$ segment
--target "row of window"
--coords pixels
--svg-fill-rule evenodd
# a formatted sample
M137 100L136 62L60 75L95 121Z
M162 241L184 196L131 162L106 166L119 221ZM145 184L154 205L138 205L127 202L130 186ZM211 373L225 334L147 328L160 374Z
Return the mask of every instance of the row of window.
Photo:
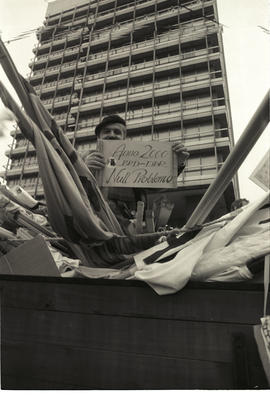
M214 106L212 107L223 106L225 103L224 98L211 99L210 97L204 96L200 97L192 99L190 99L185 102L180 103L178 102L172 102L168 104L167 103L163 105L162 104L158 105L156 104L153 110L153 115L158 115L166 113L170 113L176 110L183 110L181 111L191 110L194 112L195 110L202 111L203 106L208 108ZM133 110L135 111L130 112L130 118L128 115L128 119L138 118L143 117L147 115L152 115L152 107L146 107L142 110L140 110L140 116L138 110ZM96 104L99 100L98 98L97 100L86 104L91 106L95 105L94 109L100 108L100 104ZM105 102L104 107L108 106ZM122 103L121 99L119 103ZM87 105L85 109L86 111Z
M190 126L184 127L182 132L180 128L173 128L168 127L166 130L158 129L154 128L154 136L160 140L164 139L172 139L181 138L189 140L189 141L193 139L197 141L201 138L213 137L213 132L215 132L215 135L219 137L225 130L227 133L227 129L218 128L217 124L215 129L211 123L203 123ZM79 130L96 126L100 121L99 116L95 118L92 117L80 119L77 129ZM152 140L152 136L143 132L142 134L133 136L134 139L139 138L145 140ZM16 148L24 147L27 143L27 139L17 139L16 142ZM128 112L127 116L127 120L130 120L131 115L134 119L134 112ZM143 109L141 115L135 115L135 118L143 117ZM32 162L36 162L36 159L31 159ZM124 113L121 117L125 118ZM86 147L91 145L85 144Z
M179 116L179 113L183 112L185 114L196 114L197 112L208 111L212 108L223 106L225 105L225 101L224 97L213 99L206 97L202 97L198 98L191 99L181 106L178 102L161 105L157 105L156 104L152 112L152 107L146 107L139 109L129 110L127 113L126 120L129 121L141 119L144 119L148 117L159 117L163 119L166 114L172 119L174 113ZM62 113L53 117L58 121L66 121L66 113ZM99 121L99 117L91 119L88 123L89 127L96 125ZM70 116L69 121L70 125L75 123L75 118ZM122 112L118 110L114 112L120 115ZM146 123L146 120L142 122ZM98 109L100 107L97 105Z
M173 28L168 28L167 32L156 36L155 41L156 44L174 40L179 38L179 36L188 35L196 33L197 34L209 26L209 21L201 18L189 22L182 26L182 24ZM124 52L128 51L128 52L148 46L153 46L154 32L149 39L141 42L135 42L130 47L130 44L121 46L116 48L111 48L110 55L118 54ZM39 56L37 61L43 60L47 58L55 58L58 54L59 56L69 54L75 51L76 45L71 47L53 52L49 55L48 54ZM89 57L89 60L94 59L102 57L97 55L105 54L97 49L95 54ZM105 35L101 35L100 39L108 40L111 34L110 31ZM94 41L98 37L91 35L91 46L94 46ZM77 34L73 33L71 37ZM214 25L211 23L212 27Z
M35 155L31 155L33 156L27 156L25 159L25 163L24 161L24 157L22 158L16 158L12 160L12 164L11 167L13 168L17 168L25 164L25 166L36 165L37 163L37 156Z
M201 167L205 167L215 163L216 165L216 157L214 154L207 156L203 155L197 156L191 155L188 160L186 164L187 168ZM13 162L11 168L16 168L20 167L24 164L26 166L32 165L35 166L37 165L37 161L36 159L34 164L33 161L32 157L26 157L24 163L24 158L15 159L16 163L16 166ZM76 146L78 151L88 150L97 148L95 142L90 142L88 143L80 144ZM150 141L154 139L152 137L149 133L147 136L143 136L143 141ZM162 139L165 140L172 140L172 138L168 138L168 132L167 134L167 138ZM172 137L175 139L179 139L179 136L173 135ZM139 138L134 138L131 140L135 140ZM29 184L31 179L32 178L29 178Z
M223 106L225 105L225 101L224 97L212 99L208 96L201 95L200 97L191 97L185 101L182 105L178 102L171 102L164 104L156 104L153 109L150 107L144 107L128 110L126 115L120 110L114 110L114 112L126 119L126 121L133 125L137 121L144 124L148 123L152 124L152 119L157 123L165 117L172 118L179 118L183 112L185 117L186 116L191 113L192 115L205 110L209 112L212 108ZM99 112L95 115L92 113L91 117L86 118L81 116L76 130L82 130L86 128L92 128L100 122ZM76 120L74 116L69 115L67 120L67 114L63 112L63 113L53 115L59 125L63 126L67 123L68 131L73 132L75 127ZM17 143L16 147L26 146L26 141L22 139ZM104 109L103 113L106 114L107 110Z
M206 54L214 53L219 51L218 45L210 48L198 48L200 49L193 48L179 54L171 56L168 53L167 57L163 55L163 57L155 60L155 65L159 65L163 63L166 63L178 60L185 60L189 58L192 58ZM65 63L60 67L59 65L45 69L34 71L33 74L34 77L41 77L45 74L49 76L51 72L55 72L58 74L60 71L63 72L73 66L73 67L78 63L75 61L71 62ZM130 72L141 68L147 63L139 63L137 64L132 64L130 67ZM153 67L153 60L149 60L149 66L152 65ZM104 60L105 62L106 57L106 53L102 53Z
M208 138L212 140L216 137L220 137L225 134L227 135L227 128L218 128L218 123L214 129L212 123L205 123L203 124L185 127L183 129L175 127L163 129L154 128L153 134L144 132L132 136L131 140L142 140L144 141L157 140L161 141L166 140L172 141L177 140L181 140L184 144L187 140L190 144L193 140L197 145L202 140L204 141ZM97 146L95 141L88 141L86 142L81 142L76 144L76 148L80 151L88 149L93 149ZM94 135L94 127L99 123L99 118L94 120L88 119L87 118L85 127L91 127L93 128L88 130L88 135ZM36 156L31 156L26 158L25 166L37 165L37 161ZM12 168L20 168L23 164L23 158L12 159ZM78 129L83 129L82 120L78 126ZM18 140L16 144L16 148L24 145L19 145L20 141Z
M36 85L35 84L34 89L38 92L41 88L44 89L52 87L56 87L57 84L59 87L68 83L74 82L73 81L73 76L72 78L68 78L59 80L60 81L55 81L49 82L43 85Z
M208 123L203 124L197 124L193 126L184 126L183 131L179 128L166 127L166 130L163 130L154 128L155 135L154 133L155 138L162 139L163 135L165 135L166 139L184 138L188 140L197 140L201 137L204 138L209 137L213 137L213 132L215 132L215 136L219 137L224 132L228 130L226 129L219 128L217 122L215 130L212 124ZM88 128L89 130L89 135L93 133L94 127L98 124L100 120L98 116L96 117L81 119L78 125L77 129L80 130ZM128 126L131 124L133 119L143 119L151 114L144 114L141 110L141 114L128 111L126 118ZM148 140L153 139L146 136L149 134L142 132L139 136L135 136L136 138L140 138ZM125 118L124 112L119 115ZM179 109L178 112L179 115Z
M194 159L188 158L187 164L183 173L183 177L180 177L184 180L189 178L192 176L203 175L207 175L212 173L216 171L221 167L222 163L217 163L214 156L206 156L204 161L204 157ZM37 180L36 176L32 176L30 177L24 176L22 180L18 179L19 178L13 179L13 178L8 180L8 184L11 188L16 185L20 185L22 187L26 190L32 190L36 188ZM43 186L39 178L38 189L39 191L43 189ZM192 159L193 166L189 166L189 162L190 164ZM82 152L82 149L78 150Z
M64 49L52 52L53 53L38 56L36 60L35 61L37 64L39 61L46 60L50 60L58 57L55 56L69 55L74 52L74 53L78 53L78 46L73 46L71 47L67 47Z
M169 56L158 59L154 61L144 61L137 64L133 64L129 66L121 66L120 68L110 69L107 72L105 71L85 76L84 81L85 82L93 81L107 77L119 75L126 73L130 70L131 71L135 71L149 68L153 69L154 63L156 66L161 65L174 63L179 61L179 56L177 55L175 56ZM57 86L59 88L63 85L73 82L74 77L62 79L58 81L54 81L41 85L36 85L35 90L39 91L41 88L44 89ZM204 78L200 76L201 72L197 72L195 65L192 71L188 70L187 72L181 69L181 76L184 83L189 81L187 80L199 80ZM78 74L74 81L78 84L83 82L83 76ZM215 78L215 77L220 75L220 71L210 71L211 78ZM180 67L177 64L176 67ZM170 66L167 67L170 68ZM180 75L180 69L179 72Z
M47 37L51 34L53 35L53 38L57 38L63 31L71 31L86 26L89 22L89 18L93 17L93 13L89 13L88 18L86 14L83 18L81 16L79 19L75 19L68 23L62 23L60 22L56 25L45 25L41 27L40 28L38 33L43 34Z
M59 15L49 17L47 22L49 27L56 24L60 24L63 22L68 23L76 20L76 18L81 18L81 16L87 12L89 8L89 5L85 6L77 7L76 11L72 10L63 11L63 13ZM135 6L135 1L130 1L126 0L124 5L120 5L120 7L117 3L115 8L115 0L111 6L112 7L106 7L106 10L102 11L100 9L107 3L109 4L107 0L101 0L97 3L95 2L90 4L90 10L95 10L98 6L98 16L103 16L108 15L115 11L117 12L122 10L131 11L127 9ZM206 0L182 0L180 5L186 6L184 7L198 5L202 6L210 2ZM136 0L136 7L141 4L147 5L151 3L155 5L155 0ZM91 15L93 13L90 11Z
M67 10L69 11L64 11L61 15L53 17L49 17L48 22L48 27L52 26L52 21L54 25L55 24L56 24L58 20L58 24L62 22L62 19L66 23L73 21L73 17L75 22L76 20L76 15L78 14L77 18L81 18L81 15L82 11L87 12L89 5L77 8L77 14L75 11L75 15L73 15L73 11ZM121 6L116 6L116 11L119 11L123 9L126 9L127 7L134 6L134 0L130 2ZM153 0L136 0L136 4L151 2L153 2ZM99 12L98 15L102 16L104 15L112 12L111 9L110 10L106 10L102 12ZM101 7L104 1L101 1L97 4ZM66 18L69 14L70 18ZM94 6L92 5L91 9Z
M82 19L81 14L77 17L77 19L75 15L73 19L72 17L68 23L65 19L65 23L61 23L61 15L57 25L44 25L46 26L40 28L40 33L45 32L49 30L56 29L66 29L73 28L79 25L86 24L90 25L93 21L94 16L95 18L95 12L90 12L88 13L88 17L84 16ZM109 17L114 15L114 12L106 10L97 13L97 18L96 22L97 22L105 17ZM116 7L115 11L116 13L122 10L128 12L127 8L131 7L129 6L134 6L134 2L131 2L131 3ZM152 2L154 5L153 0L137 0L136 3L137 8L139 4L143 4ZM85 13L86 15L88 10L85 7ZM57 39L57 35L54 35L54 39ZM53 22L51 18L49 22Z
M68 47L64 49L56 51L51 52L53 53L42 55L37 57L36 63L43 60L48 60L55 59L57 55L58 56L63 56L78 52L78 46L71 46L73 47ZM179 36L179 32L178 34L174 32L168 30L168 34L159 35L156 40L157 43L163 42L169 40L173 40L171 39L176 38ZM116 48L111 49L110 53L115 54L119 52L125 51L130 49L130 45L126 46L123 46ZM141 47L145 47L147 41L146 40L142 42L134 43L131 47L131 49L136 49ZM153 36L152 35L151 40L153 40Z
M204 81L210 78L209 73L201 73L197 75L186 76L181 79L178 77L169 77L161 79L153 84L154 83L146 83L143 81L136 85L129 85L128 92L126 87L118 88L114 90L109 90L105 92L104 97L100 91L96 91L92 92L92 96L86 96L82 98L82 104L99 101L103 98L104 100L127 95L127 92L130 95L144 92L149 91L153 89L156 90L176 86L181 84L188 83ZM67 95L54 98L50 98L42 101L44 105L49 105L53 103L55 104L68 101L70 100L70 95ZM73 105L77 104L79 101L78 93L74 92L71 99ZM212 74L211 77L213 77L218 74Z
M153 135L150 133L142 133L139 135L134 135L129 139L137 141L139 140L146 141L156 140L163 141L177 141L181 140L185 145L186 141L189 143L194 139L194 143L199 144L201 140L209 139L214 140L214 132L217 137L225 129L213 129L212 124L201 124L200 126L196 126L185 128L182 132L180 128L162 129L154 130ZM188 170L191 170L198 167L202 168L208 167L212 163L217 165L215 155L196 155L192 154L188 160L187 166ZM27 156L24 163L24 156L12 161L11 169L16 169L20 168L24 165L26 168L30 166L37 167L37 160L36 156ZM81 142L76 145L76 149L80 152L96 148L96 141L88 141L86 142Z
M91 35L91 40L97 40L104 39L104 40L109 38L109 36L115 32L121 33L120 30L124 30L131 31L135 30L140 27L140 25L136 26L136 23L141 22L141 21L151 23L149 22L154 22L155 18L162 14L169 14L170 18L172 15L172 9L166 9L166 10L155 13L138 18L134 20L133 19L127 20L121 24L121 23L117 24L113 26L107 27L101 30L95 31L94 35ZM200 25L204 25L205 21L209 24L210 21L200 17L198 18L189 20L189 21L180 22L180 23L177 27L178 34L182 35L186 32L197 31Z
M71 100L70 99L70 95L66 95L64 96L56 97L55 99L53 98L47 99L42 101L43 104L45 105L49 105L53 103L53 102L55 103L59 103L67 101Z
M135 16L135 20L131 19L129 20L121 21L117 21L117 22L112 28L115 30L123 29L123 30L128 28L132 25L133 28L133 22L135 21L135 30L136 28L136 23L145 22L154 22L159 16L163 16L164 15L169 14L170 18L173 14L177 15L178 11L178 9L182 9L182 7L174 6L175 7L171 7L161 10L156 11L158 12L153 12L149 14L136 17ZM108 32L108 27L101 29L93 36L92 35L92 39L99 39L104 32ZM63 35L59 34L61 35L56 35L55 38L57 40L65 39L67 35ZM51 42L51 40L47 40L42 43L42 44L46 44ZM88 23L89 25L92 21L93 23L91 16L90 16ZM110 24L110 28L111 30L111 26Z
M180 80L180 78L171 79L167 78L169 79L164 79L157 82L153 83L144 84L143 82L140 84L131 86L127 89L127 88L120 89L120 87L113 91L106 91L104 96L99 92L93 93L95 95L82 98L82 104L85 104L98 101L105 100L117 97L117 98L123 96L136 94L167 88L172 88L178 86L182 83L185 83L185 80ZM205 73L200 76L202 81L208 78L209 80L209 74ZM187 82L200 81L197 77L192 76L192 78L188 79ZM183 99L183 103L185 103L192 100Z
M61 112L63 113L55 114L53 116L55 120L65 120L66 120L66 118L68 122L73 122L75 121L75 117L74 117L70 115L69 114L67 119L67 115L67 113L65 112Z

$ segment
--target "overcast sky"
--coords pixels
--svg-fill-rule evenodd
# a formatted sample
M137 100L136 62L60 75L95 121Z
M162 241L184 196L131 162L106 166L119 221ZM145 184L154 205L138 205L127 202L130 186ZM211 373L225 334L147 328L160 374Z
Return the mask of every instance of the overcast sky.
M224 47L234 131L235 141L239 138L270 86L270 35L263 28L270 30L270 0L217 0L220 23L224 24L223 37ZM2 39L6 42L21 33L41 26L44 20L47 7L47 1L43 0L0 0L0 28ZM270 139L270 130L268 126L264 133L258 141L239 171L239 176L241 196L254 201L263 191L248 178L269 147ZM20 73L25 76L30 72L28 64L33 56L32 49L37 40L35 34L31 34L28 38L13 42L7 45L9 51ZM0 139L0 171L7 159L3 154L11 140L7 132ZM14 95L2 71L0 68L0 78Z

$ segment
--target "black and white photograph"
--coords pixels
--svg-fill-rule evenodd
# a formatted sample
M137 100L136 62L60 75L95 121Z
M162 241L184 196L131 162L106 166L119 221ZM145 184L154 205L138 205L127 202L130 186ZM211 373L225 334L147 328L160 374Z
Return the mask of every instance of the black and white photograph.
M0 397L81 397L147 398L212 397L268 396L270 387L270 160L270 0L0 0L0 373Z

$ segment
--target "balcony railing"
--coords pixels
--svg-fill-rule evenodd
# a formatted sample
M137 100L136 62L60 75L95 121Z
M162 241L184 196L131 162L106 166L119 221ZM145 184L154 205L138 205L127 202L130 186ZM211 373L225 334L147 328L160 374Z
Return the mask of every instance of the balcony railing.
M55 88L57 84L58 88L62 87L63 85L70 84L73 82L73 76L72 78L68 78L64 79L58 81L58 85L57 82L57 81L50 82L46 84L40 85L38 85L34 86L34 88L38 93L42 88L42 90L45 89L51 88L55 89Z
M134 8L134 1L130 1L132 2L128 2L122 6L116 7L116 14L120 11L124 10L128 12ZM48 18L48 22L51 24L46 27L53 27L59 23L59 16L53 16ZM144 6L144 5L148 6L151 3L155 4L155 0L137 0L136 4L136 8L137 7L141 5ZM200 6L202 2L195 0L190 0L192 1L187 1L183 4L186 6L193 7ZM70 19L65 19L65 24L69 24L72 20L74 12L74 10L72 10L64 12L64 17L70 15ZM99 12L98 17L109 16L113 13L113 9L103 11ZM108 0L104 0L99 2L100 7L105 4L108 3ZM204 0L204 5L212 3L213 0ZM88 4L87 6L80 8L79 13L83 10L87 11L88 7ZM165 0L158 0L158 4L163 2ZM50 23L53 21L57 21L55 25ZM76 19L76 15L74 21L76 21L78 17L79 18L81 18L80 14ZM93 18L88 21L92 22ZM110 0L111 2L114 0Z
M194 58L201 55L215 52L219 51L219 50L218 46L214 46L212 47L201 49L188 51L186 52L182 52L178 57L177 55L179 61L180 58L181 60L190 58ZM39 70L34 72L32 77L30 79L41 77L46 73L46 75L50 75L54 73L58 74L60 66L53 66L55 67L50 67L45 70L46 69ZM69 69L77 64L77 63L78 62L74 61L73 62L65 63L62 66L62 71L65 70ZM108 54L104 52L102 55L104 57L99 57L94 60L96 60L104 58L104 62L106 59L107 55ZM135 64L131 66L131 72L133 69L137 69L137 65ZM160 59L156 59L156 65L161 64ZM89 61L87 62L92 61L93 57L92 55ZM145 63L140 63L140 64L145 66L147 64ZM149 66L151 62L153 65L153 61L149 61ZM142 51L144 48L146 47L142 47ZM162 59L166 59L166 57Z
M65 50L55 51L50 54L51 55L47 54L38 56L36 59L32 59L29 64L29 66L34 65L53 60L64 57L73 53L76 54L78 53L78 46L74 46L72 47L67 47Z
M135 30L140 27L141 24L148 24L153 22L161 17L171 16L178 14L178 7L171 7L164 10L161 10L156 13L155 12L147 15L136 18L135 23L134 23L133 19L126 21L117 24L115 28L110 27L110 29L106 28L98 31L90 37L93 42L93 46L95 40L99 40L101 39L108 40L109 36L112 35L112 39L115 32L120 37L124 34L126 30L130 31L134 29ZM69 40L81 35L83 32L86 33L89 31L88 28L81 28L74 33L72 32L54 37L54 41L52 42L52 39L44 41L41 43L39 48L43 48L52 43L57 44L64 40ZM189 21L183 23L183 25L191 22ZM208 20L208 22L213 24L214 23Z
M200 149L204 147L208 148L215 146L229 146L229 137L221 137L223 134L227 135L228 128L218 129L214 129L209 123L209 126L204 128L197 128L196 132L195 130L184 129L182 133L181 129L175 130L168 130L156 133L157 136L160 141L165 140L173 141L181 139L183 144L188 147L189 151ZM99 122L99 118L80 120L77 128L78 136L80 136L80 131L87 129L89 135L90 129L95 127ZM13 155L24 154L27 146L22 144L14 149L11 149L9 155L12 159ZM82 150L85 148L90 149L95 148L97 142L92 142L78 145L77 150ZM132 136L131 140L152 140L151 134L149 135L136 135ZM22 160L20 164L14 165L13 163L13 169L22 167ZM70 132L66 132L66 135L73 137L74 131ZM33 151L34 147L30 144L29 150Z
M76 8L76 12L74 17L74 9L67 10L63 12L61 16L62 20L62 22L68 23L74 19L75 22L78 18L82 18L82 12L86 12L89 8L89 4L87 4ZM47 26L55 26L50 22L57 21L57 23L59 23L60 15L58 14L59 15L50 16L47 18L48 24ZM97 5L97 2L93 3L91 1L90 8L92 14L95 10ZM115 0L107 0L103 1L100 1L98 5L102 5L108 2L108 1L112 2ZM65 18L70 15L70 19Z
M225 102L224 98L213 99L207 98L208 99L203 98L199 99L193 99L189 102L190 101L183 102L182 104L178 102L162 105L156 106L152 112L152 107L145 108L134 110L130 110L127 114L126 119L127 123L130 120L133 124L136 120L140 123L145 119L151 123L153 117L158 122L159 119L163 119L175 117L179 119L179 117L183 114L184 117L195 116L204 112L210 113L210 115L212 111L220 110L220 108L224 109ZM80 108L81 111L100 109L101 103L97 102L92 102L94 103L89 103ZM109 107L108 101L104 103L104 107ZM71 112L76 113L76 108L73 108ZM123 103L121 98L120 99L120 104ZM151 93L149 93L149 97L151 97Z
M188 35L199 34L203 30L208 29L212 26L213 28L213 23L202 18L198 18L198 19L184 23L180 24L180 29L176 29L172 30L167 33L158 35L156 39L156 43L168 42L179 37L179 35L188 37ZM77 53L78 51L78 46L74 46L63 50L52 52L49 56L48 54L39 56L35 62L32 60L30 64L32 65L38 63L44 62L46 60L54 60L68 54ZM152 47L154 43L153 39L147 41L135 43L132 45L131 49L136 50L148 46ZM97 34L91 37L91 47L95 46L96 41L104 40L108 40L108 34L102 35ZM109 53L110 55L117 54L130 51L130 45L126 45L116 49L112 49ZM105 52L96 53L88 59L94 59L99 58L104 56L102 55L107 55L107 51ZM88 46L88 43L86 43L82 46L84 47ZM46 41L49 43L52 41Z
M180 112L190 111L193 113L197 111L200 112L204 109L214 108L225 104L225 100L223 97L216 99L209 99L211 98L205 99L206 98L200 99L192 99L189 103L184 101L182 105L179 103L173 103L168 105L156 106L153 113L154 116L163 116L164 114L169 115L177 112L179 116ZM132 111L128 112L126 119L131 120L140 119L145 117L152 116L152 108L145 108L138 111Z
M37 46L34 47L33 51L36 52L41 49L43 49L50 46L51 45L53 46L58 45L62 43L66 40L70 41L71 40L79 38L84 32L88 32L88 28L82 28L75 31L76 32L71 31L68 33L55 36L52 40L52 38L48 40L44 41Z
M60 67L58 64L57 66L49 67L49 68L36 71L34 71L32 77L30 78L34 77L43 76L45 73L49 75L50 73L54 72L58 73L60 69ZM70 62L62 64L61 69L64 70L74 66L77 64L76 61L71 61L73 62Z
M150 22L154 22L156 18L163 16L172 16L172 11L170 7L169 9L159 11L159 12L136 18L135 23L134 23L133 19L118 24L114 27L106 28L99 30L95 31L94 35L91 35L92 45L95 45L95 40L98 41L102 40L107 40L111 34L113 40L116 33L120 38L128 29L130 32L139 28L142 23L145 24L145 23L149 24ZM187 25L193 25L195 29L197 29L196 25L197 23L201 24L201 21L209 25L209 24L213 25L214 23L201 17L192 20L186 21L181 23L180 26L183 30ZM173 12L178 12L175 9Z
M91 54L88 59L88 61L95 61L102 60L102 59L106 60L108 56L111 58L116 55L122 56L123 55L128 55L130 52L130 50L136 51L141 49L145 51L146 51L148 47L151 51L153 50L154 40L150 40L142 42L133 44L132 46L126 46L120 47L116 49L112 49L109 53L107 51ZM172 40L177 40L178 42L179 34L175 33L174 35L170 35L166 34L158 37L157 36L156 43L157 48L159 48L159 44L165 44L172 42ZM195 33L199 34L203 32L200 30ZM209 48L209 51L211 51L211 48ZM184 53L187 54L191 52L189 52ZM217 46L214 47L217 48Z
M169 88L172 90L175 86L178 90L180 85L194 83L201 83L210 79L214 79L216 76L220 76L221 72L219 71L213 71L209 73L205 72L200 74L188 76L183 76L180 80L180 78L162 80L162 81L155 82L154 87L152 83L143 85L141 84L137 86L130 87L128 91L128 95L143 94L152 93L153 88L156 91L165 88ZM127 88L122 88L124 89L114 91L106 92L103 97L102 94L97 94L92 96L84 97L82 100L82 104L94 103L102 100L102 98L106 100L115 98L118 99L123 96L127 96Z
M147 14L147 16L143 16L136 18L136 21L148 20L152 17L154 19L157 14L157 17L161 15L170 13L170 16L174 14L171 13L178 13L178 8L183 9L183 8L180 4L180 7L176 6L170 7L166 9L158 11L157 13L154 12L150 14ZM107 18L111 18L115 13L111 10L105 10L107 11L100 12L97 17L97 23ZM127 13L132 11L134 7L134 2L121 6L116 8L116 17L118 14L118 12L123 10ZM141 0L136 2L136 8L142 8L149 5L151 3L156 4L153 0L144 1L146 0ZM185 4L185 6L197 6L201 4L197 1L190 1ZM128 22L133 22L133 18L117 24L120 26L124 26ZM207 1L204 1L204 5L213 1L211 0ZM92 23L95 19L93 17L88 21ZM99 32L108 30L106 28L102 28ZM184 9L185 13L188 10ZM159 4L162 1L158 1Z
M84 104L99 101L103 98L104 100L109 99L121 97L127 95L125 94L131 95L159 89L166 88L170 88L176 85L178 86L181 84L196 82L202 82L210 79L215 77L218 73L217 71L208 73L206 72L195 75L185 76L180 79L179 77L172 79L166 79L155 82L154 85L152 83L148 84L141 84L141 83L136 86L129 87L128 92L126 88L120 89L113 91L107 91L104 95L100 94L97 94L93 96L84 97L82 100L82 104Z

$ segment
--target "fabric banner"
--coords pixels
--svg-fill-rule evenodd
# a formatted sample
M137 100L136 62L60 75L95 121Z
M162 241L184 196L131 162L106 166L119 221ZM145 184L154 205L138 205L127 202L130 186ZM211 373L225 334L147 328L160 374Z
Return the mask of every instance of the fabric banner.
M270 253L269 233L270 229L269 209L269 192L259 199L243 208L234 219L226 223L214 224L204 228L194 238L177 248L172 248L162 254L156 262L148 265L143 261L152 254L151 253L166 249L169 243L165 242L135 256L137 270L134 274L134 278L145 281L160 295L175 293L184 287L189 280L198 281L238 281L253 277L244 264L250 259ZM172 259L167 260L171 254Z

